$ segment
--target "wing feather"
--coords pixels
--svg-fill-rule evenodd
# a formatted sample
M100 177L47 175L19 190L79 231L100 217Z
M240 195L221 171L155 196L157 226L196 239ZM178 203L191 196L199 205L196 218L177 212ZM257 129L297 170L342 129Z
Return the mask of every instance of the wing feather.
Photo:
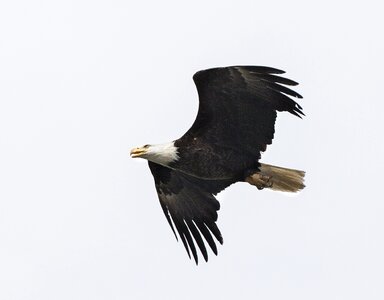
M215 222L217 221L217 212L220 208L220 204L212 194L215 193L229 185L229 182L216 182L205 181L165 167L152 162L148 162L155 181L156 188L162 209L172 230L177 239L176 230L189 256L191 259L191 253L197 265L198 261L196 246L197 245L205 260L208 261L208 254L204 243L203 236L206 241L216 256L217 254L217 248L211 233L222 245L223 241L220 231Z
M196 227L192 220L188 219L189 220L185 220L186 224L187 224L189 229L193 236L206 262L208 260L208 256L207 251L200 233L199 232Z
M298 83L292 80L279 76L269 74L261 73L256 73L258 78L259 79L268 82L274 82L283 84L291 86L295 86L299 84ZM250 72L252 74L256 72L251 72Z
M215 68L197 72L193 78L196 85L199 97L199 110L195 121L189 130L176 142L182 145L189 145L196 140L202 145L209 145L213 153L220 153L218 162L211 159L212 168L219 165L217 174L209 173L210 178L223 178L229 174L239 174L240 171L257 168L262 151L265 151L267 145L271 144L274 136L277 111L285 111L301 118L304 114L300 105L290 97L303 98L300 94L286 86L296 86L298 82L273 74L283 74L284 71L268 67L248 66L233 66L222 68ZM226 158L226 170L220 167L222 157ZM192 164L189 168L195 167Z
M210 232L207 228L205 224L202 222L196 222L196 224L200 231L203 235L209 245L211 249L214 253L216 256L217 254L217 247L212 236ZM222 245L222 242L221 243Z

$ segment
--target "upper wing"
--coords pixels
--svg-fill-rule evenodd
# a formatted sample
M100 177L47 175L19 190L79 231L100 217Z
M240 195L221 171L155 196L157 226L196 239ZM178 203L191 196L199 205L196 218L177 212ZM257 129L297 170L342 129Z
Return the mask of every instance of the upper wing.
M200 71L193 76L199 95L199 108L197 117L193 125L184 136L184 138L198 137L209 140L210 144L215 144L221 147L234 147L254 156L260 157L260 151L264 151L267 145L272 143L276 115L276 111L287 111L297 116L304 115L300 106L288 96L303 98L299 94L283 85L297 86L297 82L275 75L285 72L274 68L251 66L232 66L234 67L217 68Z
M196 242L206 261L208 260L207 252L201 234L202 234L214 253L217 255L217 248L211 233L222 245L223 241L220 231L215 223L218 217L217 212L220 208L220 204L213 195L233 183L229 181L211 181L207 182L173 170L149 161L149 166L154 177L157 193L164 213L177 239L177 237L173 224L174 224L190 258L189 248L197 264L198 259L194 241Z

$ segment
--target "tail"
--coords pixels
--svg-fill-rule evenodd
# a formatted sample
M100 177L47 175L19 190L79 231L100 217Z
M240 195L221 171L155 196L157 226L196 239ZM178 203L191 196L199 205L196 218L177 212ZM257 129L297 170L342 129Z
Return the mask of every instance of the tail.
M290 192L297 192L301 190L305 187L304 180L305 172L303 171L285 168L270 165L261 163L260 171L246 178L246 181L251 184L256 186L260 189L267 188L277 191Z

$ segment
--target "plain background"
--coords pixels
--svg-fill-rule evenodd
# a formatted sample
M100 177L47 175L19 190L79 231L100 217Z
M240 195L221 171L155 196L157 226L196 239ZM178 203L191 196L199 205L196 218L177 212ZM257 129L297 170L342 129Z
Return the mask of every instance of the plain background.
M380 299L384 299L384 200L381 192L384 145L382 132L384 47L382 6L380 1L117 1L1 1L0 11L0 299L18 299ZM301 103L307 116L302 120L287 114L279 114L274 143L263 157L264 162L307 170L306 189L295 197L259 190L245 184L236 184L219 195L221 206L218 223L224 237L224 245L219 247L219 256L210 255L209 263L201 262L197 267L188 258L181 243L177 243L160 208L150 172L144 161L128 157L130 148L144 144L166 142L180 137L191 125L197 112L197 94L191 78L194 72L205 68L238 64L265 65L287 70L286 76L301 83L296 90L305 96Z

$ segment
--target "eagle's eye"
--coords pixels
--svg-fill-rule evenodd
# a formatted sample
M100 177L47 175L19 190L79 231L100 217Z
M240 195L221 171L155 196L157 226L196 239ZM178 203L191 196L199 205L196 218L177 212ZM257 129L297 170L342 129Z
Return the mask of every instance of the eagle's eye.
M147 144L143 146L143 148L147 148L151 145Z

